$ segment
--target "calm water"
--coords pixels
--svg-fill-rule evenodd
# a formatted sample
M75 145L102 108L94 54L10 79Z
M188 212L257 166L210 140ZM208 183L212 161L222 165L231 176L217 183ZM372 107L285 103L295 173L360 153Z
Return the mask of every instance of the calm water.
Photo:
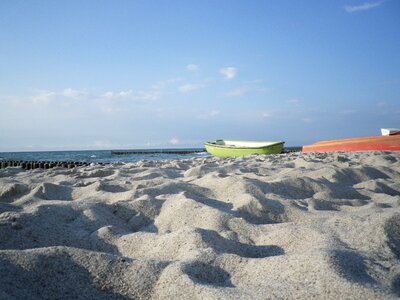
M36 161L72 161L102 163L129 162L135 162L141 160L160 160L177 159L208 156L206 152L200 153L181 154L151 153L144 154L142 153L138 153L119 155L112 154L112 150L98 150L96 151L51 151L29 152L0 152L0 160L13 160ZM152 150L119 150L117 151L142 152L172 151L172 149L160 149ZM178 149L181 150L202 150L200 149Z

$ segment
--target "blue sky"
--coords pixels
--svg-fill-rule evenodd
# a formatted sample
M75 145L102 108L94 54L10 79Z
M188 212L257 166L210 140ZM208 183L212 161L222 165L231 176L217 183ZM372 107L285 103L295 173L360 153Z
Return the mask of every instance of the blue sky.
M18 1L5 0L0 2L0 151L130 148L184 147L201 146L204 141L221 138L259 140L285 140L287 145L302 145L324 139L379 135L381 127L400 127L400 1L317 0L303 1L287 0L245 1L232 0L196 1L151 1Z

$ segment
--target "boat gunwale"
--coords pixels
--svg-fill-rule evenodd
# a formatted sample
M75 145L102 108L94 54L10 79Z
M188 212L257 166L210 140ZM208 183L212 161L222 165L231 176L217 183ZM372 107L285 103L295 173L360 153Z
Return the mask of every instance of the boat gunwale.
M217 148L221 148L239 150L254 149L263 149L277 145L283 144L286 142L282 141L278 141L280 142L266 142L264 143L269 143L271 144L266 144L263 146L258 146L252 147L250 146L246 147L242 146L238 147L233 145L219 145L215 143L217 142L205 142L204 144L205 146L209 146ZM227 140L230 141L235 141L233 140Z
M347 143L345 144L354 143L369 143L378 141L380 143L383 141L388 141L395 140L399 139L397 135L390 135L386 136L378 136L360 137L346 138L342 139L328 140L318 141L313 144L307 145L304 146L310 146L326 144L338 144L338 143L342 144Z
M333 140L323 141L317 142L313 144L303 146L302 152L306 153L313 152L342 152L369 151L400 151L400 135L392 135L390 136L378 136L355 138L350 138L339 140Z

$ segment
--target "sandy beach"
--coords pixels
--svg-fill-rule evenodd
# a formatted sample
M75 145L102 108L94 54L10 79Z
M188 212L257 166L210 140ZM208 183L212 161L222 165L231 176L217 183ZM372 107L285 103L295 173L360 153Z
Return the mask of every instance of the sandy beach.
M65 168L25 170L14 168L0 169L0 299L310 299L397 299L400 294L400 152L355 152L351 153L298 153L225 159L209 157L167 161L141 161L137 163L89 166L71 169Z

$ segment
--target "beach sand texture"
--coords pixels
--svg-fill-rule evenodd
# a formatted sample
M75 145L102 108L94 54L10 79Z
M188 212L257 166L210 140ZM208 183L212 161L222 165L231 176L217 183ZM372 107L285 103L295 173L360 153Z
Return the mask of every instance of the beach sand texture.
M397 299L400 293L400 152L355 152L351 153L297 153L224 159L209 157L169 161L143 161L136 163L76 168L26 171L16 168L0 169L0 299L279 299L283 298L358 299Z

